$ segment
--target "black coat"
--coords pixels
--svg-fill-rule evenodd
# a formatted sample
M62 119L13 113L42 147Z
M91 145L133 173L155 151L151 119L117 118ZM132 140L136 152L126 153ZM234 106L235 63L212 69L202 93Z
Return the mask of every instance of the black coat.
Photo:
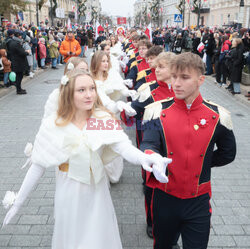
M24 72L26 69L26 63L27 65L26 56L27 54L19 41L13 39L10 43L9 45L10 55L11 65L12 71L17 72Z
M231 66L230 68L231 74L230 78L232 82L237 82L237 83L241 82L242 73L243 65L243 49L244 49L242 44L239 44L239 45L231 50L230 56L231 62Z

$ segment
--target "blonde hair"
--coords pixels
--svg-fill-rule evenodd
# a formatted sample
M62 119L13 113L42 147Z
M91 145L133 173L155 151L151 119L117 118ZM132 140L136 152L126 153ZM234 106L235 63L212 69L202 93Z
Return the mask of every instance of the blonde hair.
M154 68L158 66L159 64L163 64L167 66L169 66L170 65L172 60L176 55L172 52L163 52L159 54L154 60L153 66Z
M242 43L242 39L240 38L233 38L232 43L232 48L236 47L240 44ZM234 43L235 41L235 45L234 47Z
M201 33L198 29L196 32L196 37L201 38Z
M91 73L94 79L97 79L97 75L104 56L107 56L109 65L108 67L108 71L103 73L103 76L105 80L106 80L108 76L108 72L111 67L110 56L108 55L103 51L99 51L95 52L91 59L91 65L90 67Z
M71 70L69 69L68 68L69 63L72 63L74 66L75 69L80 63L84 62L87 66L88 68L88 64L87 62L84 58L78 57L71 57L66 64L64 71L64 75L67 74L68 70L69 71Z
M186 52L175 56L172 60L171 63L171 70L177 71L179 72L184 71L187 69L192 69L203 75L205 72L205 67L204 63L200 57L196 54L190 52Z
M86 76L90 77L93 82L95 86L96 94L96 99L93 106L91 110L89 110L89 116L93 115L95 111L97 108L103 111L109 113L114 119L114 115L104 107L97 93L96 86L94 79L91 77L90 73L80 69L73 69L66 74L69 79L68 83L65 85L61 85L60 88L59 100L58 104L57 117L54 123L58 126L65 126L71 122L75 116L76 110L74 103L74 98L75 84L77 77L82 76Z

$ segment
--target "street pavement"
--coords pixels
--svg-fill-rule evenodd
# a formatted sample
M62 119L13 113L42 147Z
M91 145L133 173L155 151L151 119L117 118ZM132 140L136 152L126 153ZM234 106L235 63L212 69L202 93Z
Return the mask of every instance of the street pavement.
M214 84L211 78L208 78L202 88L203 97L223 106L231 112L237 144L237 156L234 162L224 167L212 169L212 184L213 192L211 203L213 209L211 233L209 243L209 248L218 249L250 249L250 149L250 106L241 102L221 88ZM48 70L26 83L24 87L27 91L28 95L16 95L14 89L0 99L0 199L2 200L7 190L18 191L28 169L20 168L26 160L23 151L27 142L33 142L42 118L44 105L50 92L59 85L60 78L63 73L63 66L58 70ZM0 230L0 249L20 249L31 248L50 249L51 239L53 231L53 199L55 187L54 169L48 169L33 193L29 197L20 211L7 227ZM153 241L147 237L146 230L143 193L140 167L125 163L124 171L119 183L111 186L111 193L117 216L124 249L153 249ZM1 205L0 210L0 221L2 224L6 211ZM135 132L131 130L125 130L135 144Z

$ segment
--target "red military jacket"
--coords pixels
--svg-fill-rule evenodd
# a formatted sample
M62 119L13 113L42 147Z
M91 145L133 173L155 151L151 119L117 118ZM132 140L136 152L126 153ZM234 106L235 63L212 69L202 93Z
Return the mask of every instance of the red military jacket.
M166 174L169 179L169 183L163 184L156 180L153 174L147 174L146 181L147 186L160 189L169 194L182 199L193 198L211 192L211 184L210 180L211 174L211 167L226 165L234 160L236 152L236 145L232 127L230 113L223 108L212 103L206 101L199 95L194 101L190 109L187 108L184 100L174 99L156 102L146 107L144 117L146 119L154 114L157 118L151 120L144 125L144 134L140 149L148 154L157 153L172 159L172 163L167 166Z

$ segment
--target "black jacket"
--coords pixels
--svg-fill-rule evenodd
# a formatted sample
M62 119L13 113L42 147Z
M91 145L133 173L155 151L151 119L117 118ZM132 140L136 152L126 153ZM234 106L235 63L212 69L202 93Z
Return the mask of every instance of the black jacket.
M23 72L25 71L27 62L26 57L27 54L22 46L21 42L17 40L16 41L14 37L10 43L9 46L11 65L12 71L17 72Z
M231 50L230 57L230 62L231 60L230 66L230 70L231 74L230 78L232 82L240 83L241 81L243 65L243 51L244 49L242 44L239 44L239 45Z

